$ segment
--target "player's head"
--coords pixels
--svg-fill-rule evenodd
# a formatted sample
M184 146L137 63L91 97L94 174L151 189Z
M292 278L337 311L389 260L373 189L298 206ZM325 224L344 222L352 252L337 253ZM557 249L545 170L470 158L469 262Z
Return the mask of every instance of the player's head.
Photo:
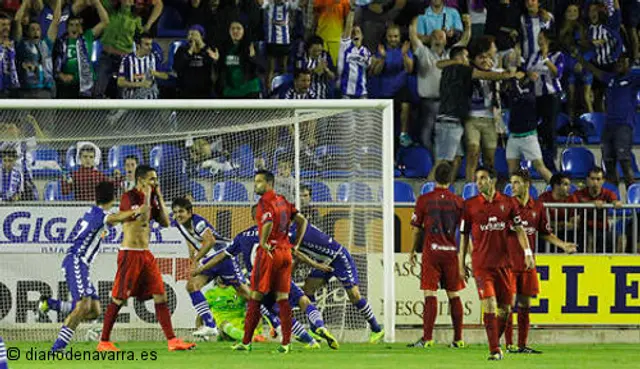
M304 207L309 206L312 198L312 190L310 186L304 184L300 186L300 197L301 207Z
M193 212L193 208L192 204L190 200L184 197L179 197L174 199L171 206L173 214L175 220L181 224L184 224L190 220L192 216Z
M475 172L475 182L477 186L480 193L490 196L495 192L495 189L497 177L496 173L493 169L489 168L482 167L478 167Z
M95 192L96 204L99 206L103 206L107 205L107 207L111 207L111 206L115 200L115 186L112 182L104 181L97 184L95 188Z
M570 195L571 181L570 177L564 173L557 173L552 176L550 180L550 184L554 197L562 199L566 198Z
M604 172L602 168L595 166L589 172L586 180L586 184L592 193L599 193L603 186L604 182Z
M510 183L512 187L512 197L523 198L528 194L531 183L530 172L526 169L521 169L523 168L517 170L511 175L510 179Z
M127 177L131 177L135 175L135 172L138 165L138 157L134 155L130 155L125 157L124 167L125 171Z
M149 33L143 33L136 37L136 41L137 53L139 55L148 55L151 53L153 45L153 36Z
M399 26L395 24L392 24L387 28L386 33L386 38L387 46L394 49L399 47L401 43L401 31Z
M442 162L436 166L435 171L435 177L434 175L435 180L438 185L448 187L451 183L453 167L447 162Z
M70 38L76 38L80 36L83 32L83 18L80 17L76 15L71 15L67 21L67 30Z
M311 85L311 71L307 69L296 69L294 72L294 87L298 93L302 93L307 92Z
M18 157L16 149L12 147L10 147L3 149L0 153L0 157L2 160L2 166L4 170L12 170L15 165L16 162Z
M274 176L272 172L265 170L261 170L256 172L254 180L255 193L261 196L267 192L273 189L274 183Z
M81 148L79 153L80 161L80 165L85 168L92 168L95 166L95 162L96 152L94 147L90 145L86 145Z
M461 46L454 46L450 51L450 58L461 62L466 65L469 65L469 55L468 51L465 47Z
M255 204L251 206L251 215L253 220L255 221L257 212L257 204Z
M136 184L144 187L147 186L156 187L158 183L158 178L156 170L150 166L146 165L139 165L135 171L135 178Z

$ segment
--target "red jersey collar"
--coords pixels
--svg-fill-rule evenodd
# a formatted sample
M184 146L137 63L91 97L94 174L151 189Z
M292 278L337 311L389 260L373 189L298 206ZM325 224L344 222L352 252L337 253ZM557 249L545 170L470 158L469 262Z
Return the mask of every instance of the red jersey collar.
M262 199L265 201L269 201L273 200L276 196L276 194L274 190L271 190L266 192L262 195Z
M489 201L481 192L478 196L480 197L483 204L492 203L496 201L503 200L501 199L505 196L503 194L498 191L496 191L492 200L493 201Z

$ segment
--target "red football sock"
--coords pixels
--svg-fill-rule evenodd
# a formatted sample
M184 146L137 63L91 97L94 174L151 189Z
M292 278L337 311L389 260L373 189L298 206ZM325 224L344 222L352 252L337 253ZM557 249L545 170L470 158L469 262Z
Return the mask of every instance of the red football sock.
M460 297L455 297L449 300L452 323L454 328L454 341L456 342L462 340L463 318L464 314L462 304Z
M510 312L508 318L507 318L504 332L505 340L506 345L512 345L513 343L513 314L514 313ZM518 318L520 315L520 313L518 313ZM520 330L520 326L518 329Z
M113 302L110 302L106 310L104 315L103 326L102 332L101 341L110 341L110 335L116 320L119 311L122 305L118 305Z
M496 317L496 314L484 313L484 323L487 336L489 344L490 352L493 353L498 352L500 348L499 343L498 329L498 325Z
M507 318L506 318L501 315L497 315L498 335L498 341L500 340L502 336L505 331L507 324Z
M281 326L283 338L282 341L282 345L287 345L290 343L292 327L292 311L287 299L278 301L279 310L279 315L281 322Z
M528 335L530 323L529 316L529 307L522 307L518 306L518 346L521 348L527 346Z
M168 341L176 337L175 336L172 326L171 315L166 302L164 303L156 303L155 306L156 317Z
M243 340L243 344L249 344L252 340L254 332L259 322L261 317L260 310L260 302L252 299L250 299L248 303L246 315L245 320L245 327Z
M423 315L423 341L429 341L433 339L432 335L435 322L437 315L437 296L426 296L425 299Z

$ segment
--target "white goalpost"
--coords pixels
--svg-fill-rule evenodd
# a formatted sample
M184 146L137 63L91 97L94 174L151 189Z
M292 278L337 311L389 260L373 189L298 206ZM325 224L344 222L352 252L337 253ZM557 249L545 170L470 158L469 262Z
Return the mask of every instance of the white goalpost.
M56 312L40 313L37 308L39 297L48 296L65 300L69 297L59 265L78 231L76 222L92 203L91 187L83 183L77 171L92 171L116 183L121 194L131 183L131 163L148 164L156 168L168 207L174 197L191 197L196 212L208 219L220 234L230 239L253 224L249 209L256 199L253 189L253 172L263 168L276 173L276 190L294 203L303 214L313 217L312 222L352 252L359 274L361 294L366 297L385 330L385 342L395 342L393 130L393 102L389 100L4 100L0 102L1 151L14 150L19 158L11 169L22 177L15 196L0 203L0 217L4 225L0 230L0 336L9 341L53 341L64 317ZM151 229L151 250L158 260L167 291L174 327L179 335L191 335L196 315L185 288L190 269L187 248L176 228L160 229L156 223ZM350 303L339 282L334 279L316 293L316 300L328 326L342 341L355 342L366 340L369 326ZM114 330L114 340L153 340L162 338L150 303L131 300L122 310ZM117 251L122 237L121 227L114 227L104 236L100 253L91 269L91 278L98 289L103 309L108 301L115 271ZM80 325L76 339L83 339L87 330L102 328L99 323ZM308 270L301 266L294 274L294 281L301 286ZM372 276L370 270L380 271L379 263L383 264L383 275ZM307 323L301 311L293 311L300 322ZM312 193L310 204L301 196L308 190Z

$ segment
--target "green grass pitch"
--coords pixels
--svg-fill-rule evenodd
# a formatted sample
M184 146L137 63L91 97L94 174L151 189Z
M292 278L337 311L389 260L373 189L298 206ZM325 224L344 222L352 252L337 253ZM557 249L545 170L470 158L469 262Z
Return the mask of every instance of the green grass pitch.
M595 369L600 368L605 369L640 368L640 351L636 345L629 344L579 345L550 345L534 346L544 351L542 355L506 355L502 362L488 362L486 345L472 345L464 349L455 350L442 346L426 349L407 348L404 344L343 344L338 351L332 351L325 345L318 351L306 351L301 344L294 343L294 350L288 355L273 354L276 344L254 344L252 353L232 352L229 343L199 343L196 350L187 352L168 352L165 344L157 342L124 342L117 345L123 350L130 350L129 357L110 362L107 358L87 361L79 360L26 360L30 349L44 351L50 349L50 343L34 343L22 342L14 344L8 341L6 346L20 349L21 359L9 362L9 369L72 368L94 369L125 368L184 369L210 368L231 369L348 369L365 368L369 369L456 368L470 369L483 368L507 368L511 369L526 368L559 369L564 368ZM78 342L72 345L74 352L86 350L88 355L94 355L95 343ZM146 355L148 360L142 360L142 355ZM152 361L153 351L156 359Z

